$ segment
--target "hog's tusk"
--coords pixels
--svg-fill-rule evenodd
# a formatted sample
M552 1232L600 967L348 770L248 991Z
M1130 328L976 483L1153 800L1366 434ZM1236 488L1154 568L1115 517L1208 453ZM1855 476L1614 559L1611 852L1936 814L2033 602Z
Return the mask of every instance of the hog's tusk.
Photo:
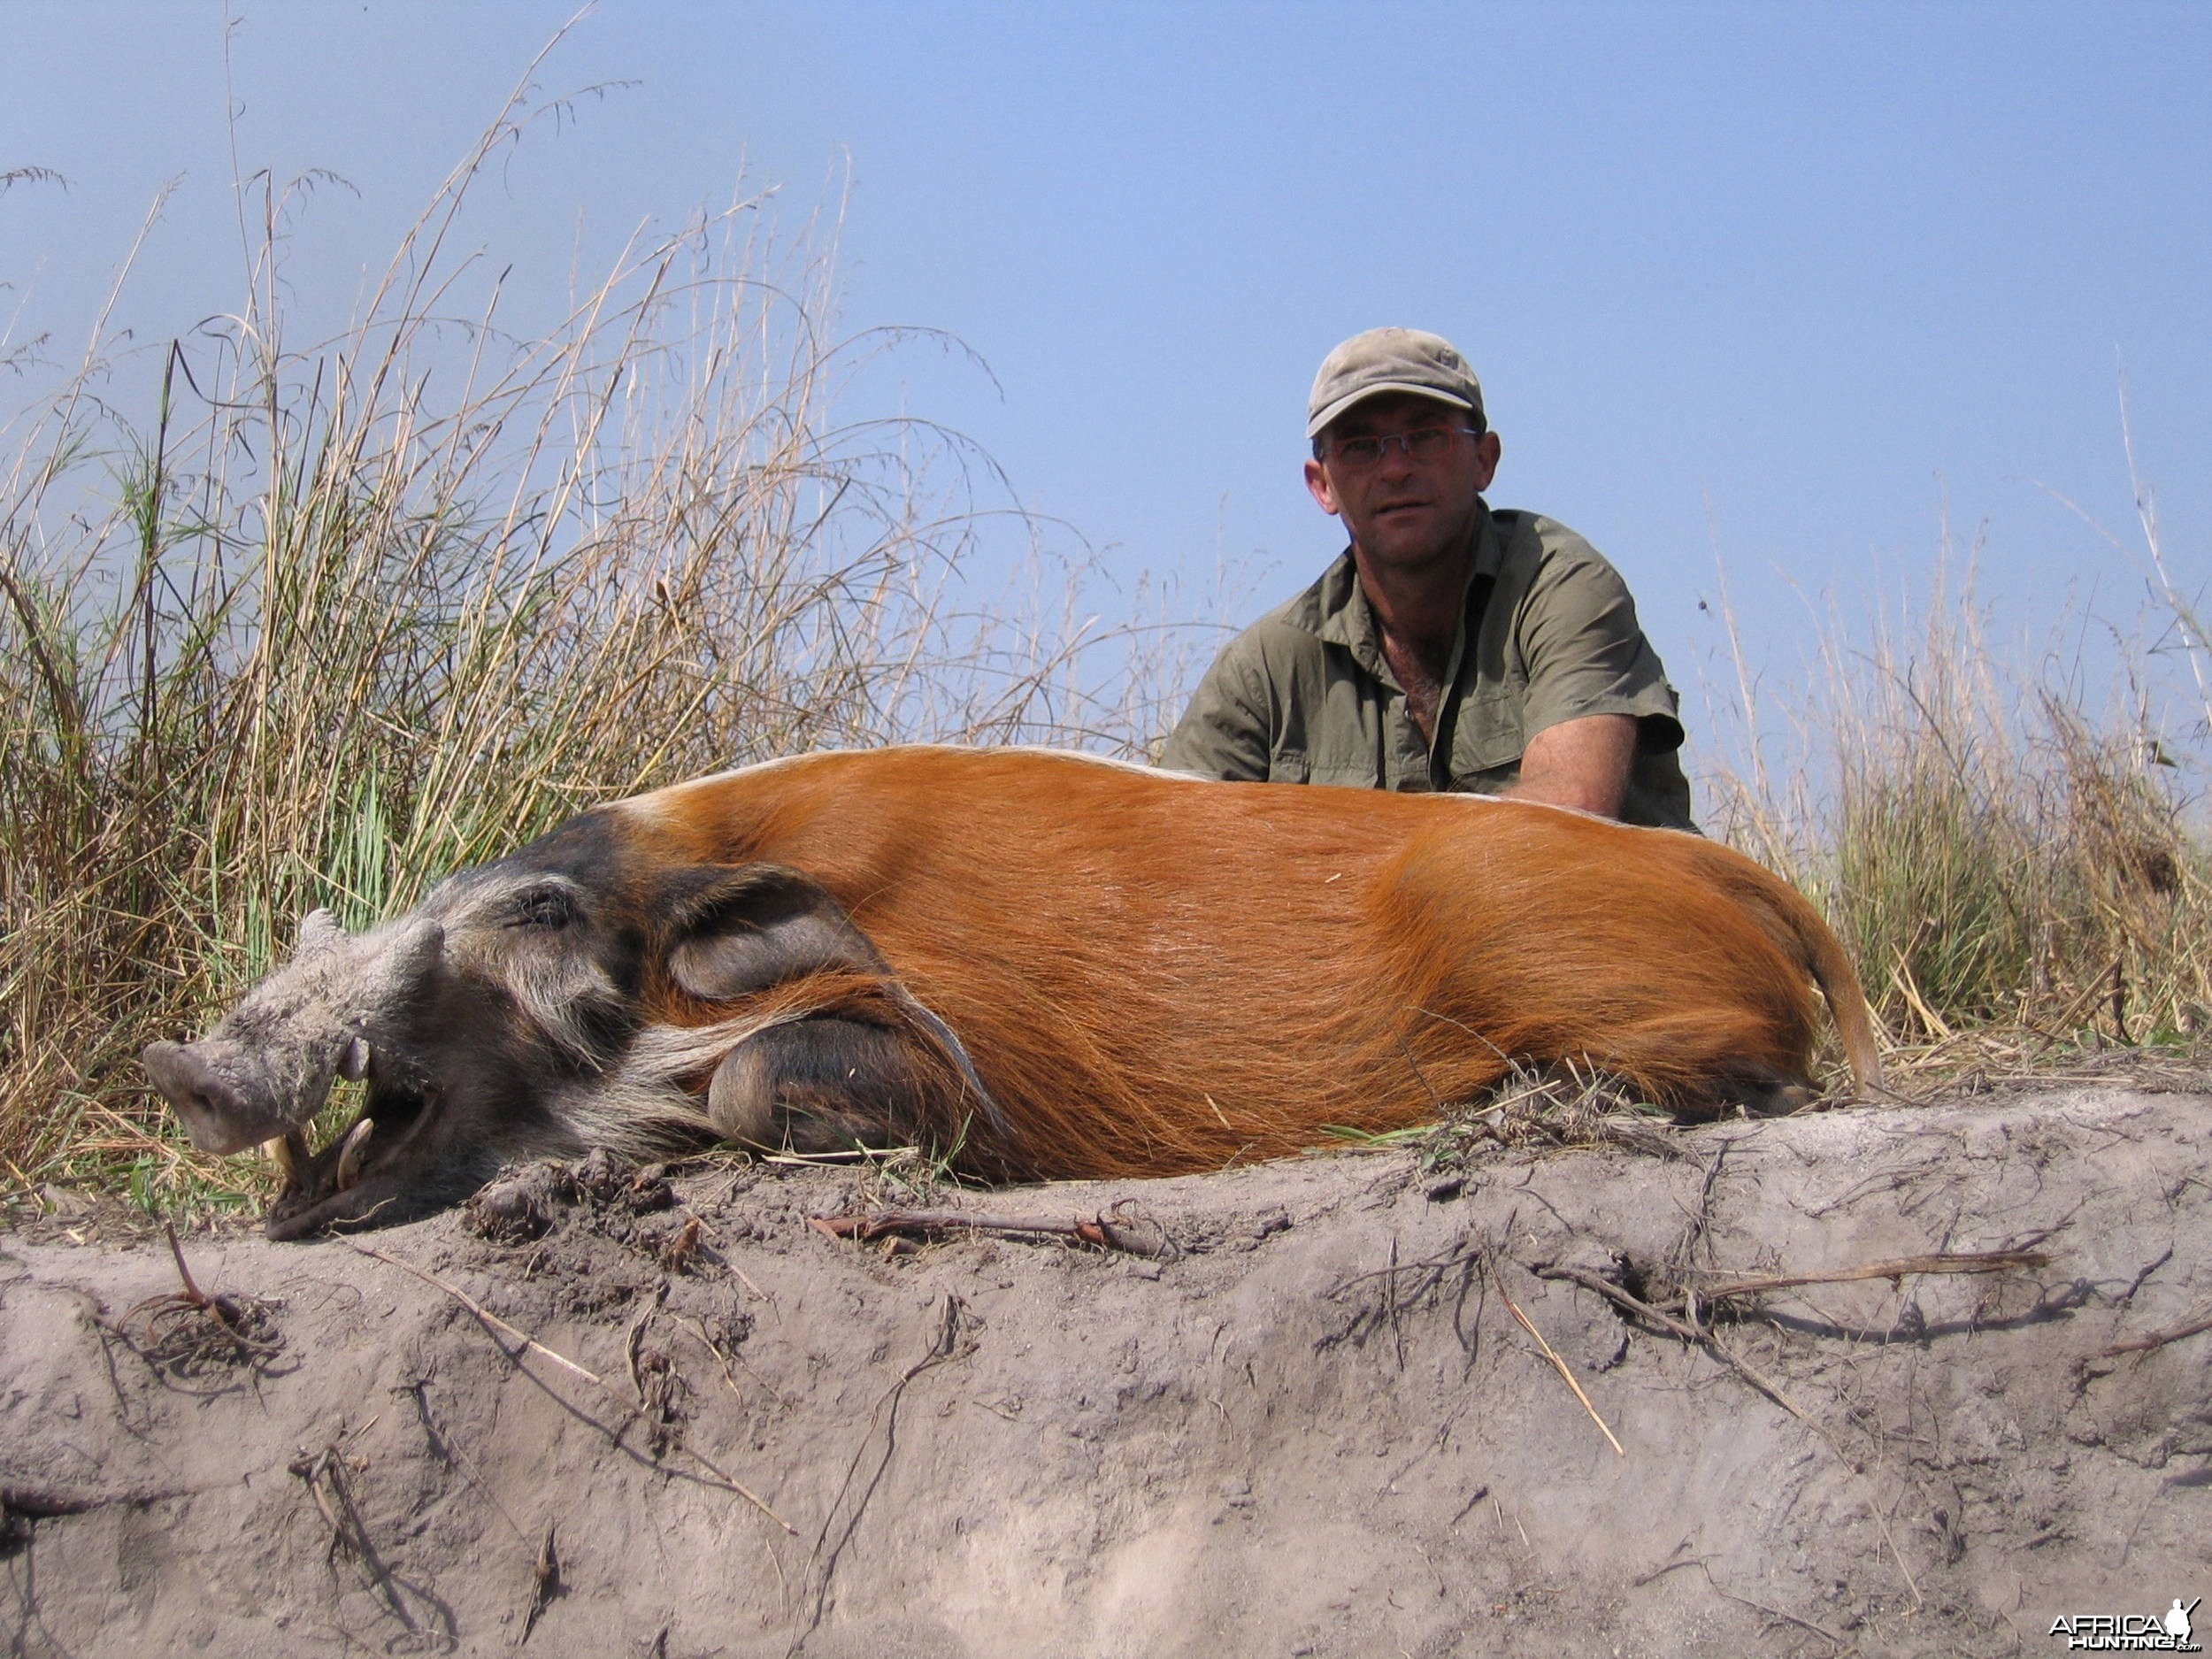
M355 1036L349 1040L341 1056L338 1070L343 1078L350 1081L360 1081L366 1074L372 1059L372 1048L365 1038Z
M261 1150L278 1166L287 1188L296 1187L300 1183L301 1157L297 1154L303 1153L303 1145L296 1148L297 1131L287 1135L272 1139L262 1143Z
M356 1185L360 1179L363 1153L373 1132L373 1120L364 1117L349 1131L340 1149L334 1181L335 1191L343 1192Z

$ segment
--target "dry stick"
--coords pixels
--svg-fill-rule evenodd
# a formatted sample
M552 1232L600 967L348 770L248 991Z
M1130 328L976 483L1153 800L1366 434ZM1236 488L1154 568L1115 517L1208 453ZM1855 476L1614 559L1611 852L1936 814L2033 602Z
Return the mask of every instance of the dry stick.
M1704 1573L1709 1586L1725 1598L1778 1619L1798 1625L1825 1639L1840 1649L1845 1646L1843 1640L1819 1624L1802 1617L1740 1595L1723 1587L1714 1579L1703 1557L1695 1563Z
M702 1322L675 1314L672 1317L680 1329L684 1329L695 1336L716 1361L733 1395L742 1401L743 1396L735 1381L728 1362L718 1345L708 1335Z
M967 1230L1067 1237L1140 1256L1155 1256L1169 1254L1171 1247L1152 1244L1131 1235L1120 1224L1110 1221L1102 1215L1065 1222L949 1210L883 1210L866 1214L810 1217L810 1225L828 1236L869 1241L891 1233Z
M2142 1337L2114 1344L2102 1350L2101 1356L2110 1357L2131 1354L2148 1353L2169 1344L2212 1329L2212 1309L2193 1317L2178 1325Z
M722 1263L737 1279L757 1295L772 1303L773 1298L765 1292L733 1262L727 1259L726 1255ZM719 1249L724 1248L724 1241L716 1229L695 1212L686 1211L691 1220L697 1222L710 1240Z
M526 1644L535 1626L552 1601L564 1588L557 1550L555 1525L549 1522L534 1565L532 1596L521 1639Z
M540 1343L526 1333L496 1316L458 1288L423 1269L378 1248L349 1240L346 1241L353 1250L402 1269L456 1300L486 1325L508 1334L529 1350L537 1353L573 1375L595 1386L611 1392L600 1376Z
M488 1326L507 1333L526 1346L622 1403L622 1395L595 1373L560 1355L487 1310L460 1289L423 1269L375 1248L349 1240L345 1241L355 1250L404 1270L459 1302ZM703 1453L687 1444L678 1448L788 1533L797 1536L797 1531L764 1500Z
M2048 1256L2031 1249L1983 1252L1929 1254L1869 1263L1856 1268L1814 1274L1744 1277L1698 1287L1696 1294L1704 1301L1810 1285L1898 1278L1907 1274L1974 1274L2047 1265Z
M311 1457L303 1456L290 1463L288 1471L304 1481L316 1504L333 1530L332 1552L342 1546L372 1581L372 1589L380 1593L393 1613L411 1632L419 1629L390 1571L367 1536L366 1529L344 1481L338 1444L334 1442ZM335 1510L323 1490L326 1482L336 1498Z
M1529 1264L1529 1270L1539 1277L1567 1280L1595 1291L1626 1310L1657 1325L1687 1342L1705 1348L1723 1360L1755 1389L1827 1440L1826 1430L1787 1396L1779 1386L1740 1358L1701 1326L1684 1323L1589 1271L1568 1265L1540 1263ZM1841 1450L1829 1439L1830 1447L1841 1457Z
M1557 1371L1618 1455L1625 1456L1625 1451L1567 1366L1500 1283L1499 1288L1509 1310L1522 1326L1532 1338L1544 1356Z

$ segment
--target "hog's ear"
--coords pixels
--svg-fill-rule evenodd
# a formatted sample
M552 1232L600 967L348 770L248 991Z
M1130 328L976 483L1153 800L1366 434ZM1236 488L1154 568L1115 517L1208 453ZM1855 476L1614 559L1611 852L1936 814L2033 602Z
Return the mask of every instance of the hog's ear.
M294 957L296 962L303 962L327 950L346 937L337 916L327 908L319 908L305 914L299 924Z
M437 971L444 941L444 928L429 918L411 915L390 925L374 937L381 947L365 968L356 997L364 1014L372 1020L391 1017L419 995Z
M690 871L671 898L672 929L666 962L670 977L685 993L704 1001L725 1001L808 973L840 968L879 972L887 967L871 942L826 889L796 870L767 863Z

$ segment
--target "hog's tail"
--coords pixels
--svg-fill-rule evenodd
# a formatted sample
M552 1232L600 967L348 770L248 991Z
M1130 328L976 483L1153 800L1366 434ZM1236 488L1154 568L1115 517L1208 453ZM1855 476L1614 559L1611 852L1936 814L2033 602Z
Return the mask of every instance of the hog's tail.
M1711 854L1724 857L1724 867L1716 872L1779 949L1797 963L1821 990L1838 1030L1855 1093L1886 1092L1878 1033L1860 981L1848 956L1820 912L1793 886L1750 859L1711 842L1706 844Z

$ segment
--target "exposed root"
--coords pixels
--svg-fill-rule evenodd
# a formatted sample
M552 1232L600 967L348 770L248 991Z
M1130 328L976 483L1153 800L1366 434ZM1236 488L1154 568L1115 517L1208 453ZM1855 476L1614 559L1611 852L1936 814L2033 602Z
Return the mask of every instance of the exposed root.
M810 1558L809 1568L814 1581L808 1617L787 1650L787 1659L795 1655L822 1621L834 1571L895 1451L899 1409L907 1388L917 1378L940 1364L973 1351L974 1340L964 1330L964 1302L949 1292L940 1303L939 1318L929 1348L880 1395L839 1488L827 1509ZM860 1467L879 1421L883 1430L882 1455L839 1525L840 1512L854 1488ZM835 1543L829 1542L833 1529L838 1531Z
M125 1315L115 1333L158 1374L173 1380L189 1381L242 1367L264 1374L285 1347L271 1302L248 1295L209 1294L201 1289L189 1271L172 1224L165 1230L182 1288L140 1302Z
M1394 1235L1390 1263L1385 1268L1345 1278L1325 1293L1332 1302L1359 1286L1379 1282L1382 1291L1380 1298L1360 1309L1342 1328L1327 1333L1315 1342L1317 1352L1348 1340L1359 1347L1386 1325L1389 1327L1400 1370L1404 1369L1403 1315L1441 1298L1448 1283L1453 1286L1453 1327L1470 1367L1475 1359L1484 1301L1479 1299L1472 1325L1464 1319L1467 1296L1479 1290L1486 1300L1488 1279L1481 1271L1486 1259L1479 1243L1463 1237L1440 1254L1409 1263L1399 1263Z

